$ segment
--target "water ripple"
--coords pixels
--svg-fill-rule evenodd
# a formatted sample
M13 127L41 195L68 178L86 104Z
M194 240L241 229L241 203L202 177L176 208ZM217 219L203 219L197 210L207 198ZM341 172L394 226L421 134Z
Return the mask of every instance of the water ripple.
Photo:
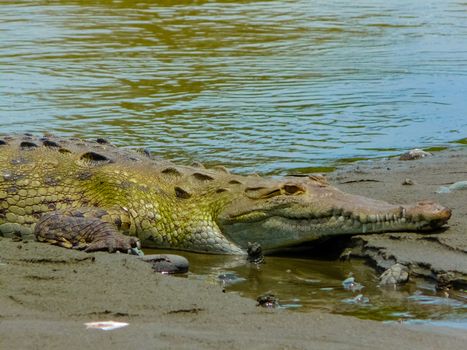
M341 0L323 1L179 1L175 4L165 1L107 1L71 0L30 2L3 0L0 16L0 90L1 132L42 130L87 137L103 136L111 138L118 144L150 147L156 154L186 162L198 159L210 163L223 163L241 172L289 173L327 164L338 158L370 157L394 154L403 149L440 144L466 136L467 51L464 44L467 33L466 5L455 1L362 1L351 3Z

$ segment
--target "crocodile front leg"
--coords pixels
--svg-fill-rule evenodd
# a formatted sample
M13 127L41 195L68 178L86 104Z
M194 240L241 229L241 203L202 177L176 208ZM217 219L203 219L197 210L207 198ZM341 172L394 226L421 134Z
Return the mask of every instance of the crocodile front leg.
M122 252L140 255L143 254L139 251L140 245L139 240L135 237L126 236L116 230L116 228L109 223L100 218L109 214L105 210L90 208L84 208L62 211L56 211L42 215L35 227L34 233L38 241L45 242L67 248L83 249L87 252L99 251Z

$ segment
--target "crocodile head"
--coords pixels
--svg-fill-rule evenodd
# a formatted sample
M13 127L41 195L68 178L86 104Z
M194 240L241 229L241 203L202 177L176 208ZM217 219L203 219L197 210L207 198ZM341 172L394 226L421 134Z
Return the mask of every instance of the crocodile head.
M451 210L429 201L425 201L409 205L395 205L382 201L345 193L327 184L323 179L313 177L309 178L286 178L267 182L260 179L257 186L247 188L242 195L232 200L217 217L217 223L224 235L240 247L246 247L249 241L261 243L264 251L272 251L334 235L372 233L394 231L424 231L439 228L447 222L451 215Z

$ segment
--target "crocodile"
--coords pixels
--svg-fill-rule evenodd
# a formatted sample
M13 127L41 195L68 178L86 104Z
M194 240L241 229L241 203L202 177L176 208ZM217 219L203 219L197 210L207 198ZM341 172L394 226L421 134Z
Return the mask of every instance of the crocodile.
M315 175L274 177L232 174L223 165L206 168L202 164L180 165L155 157L149 153L115 146L105 139L89 140L53 136L15 135L0 136L0 236L35 236L37 240L65 247L94 251L98 250L125 251L135 247L164 248L211 253L246 254L249 242L258 242L265 254L330 236L399 231L420 231L435 230L446 224L451 215L451 210L431 201L423 201L412 204L393 204L343 192L327 183L324 177Z

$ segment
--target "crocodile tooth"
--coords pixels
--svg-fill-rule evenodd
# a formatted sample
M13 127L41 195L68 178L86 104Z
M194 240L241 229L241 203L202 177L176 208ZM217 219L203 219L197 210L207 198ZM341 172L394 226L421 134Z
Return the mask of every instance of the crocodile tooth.
M368 225L364 224L362 226L362 233L366 233L367 231L367 226Z
M367 223L368 217L366 214L360 214L359 217L360 222L364 224Z

